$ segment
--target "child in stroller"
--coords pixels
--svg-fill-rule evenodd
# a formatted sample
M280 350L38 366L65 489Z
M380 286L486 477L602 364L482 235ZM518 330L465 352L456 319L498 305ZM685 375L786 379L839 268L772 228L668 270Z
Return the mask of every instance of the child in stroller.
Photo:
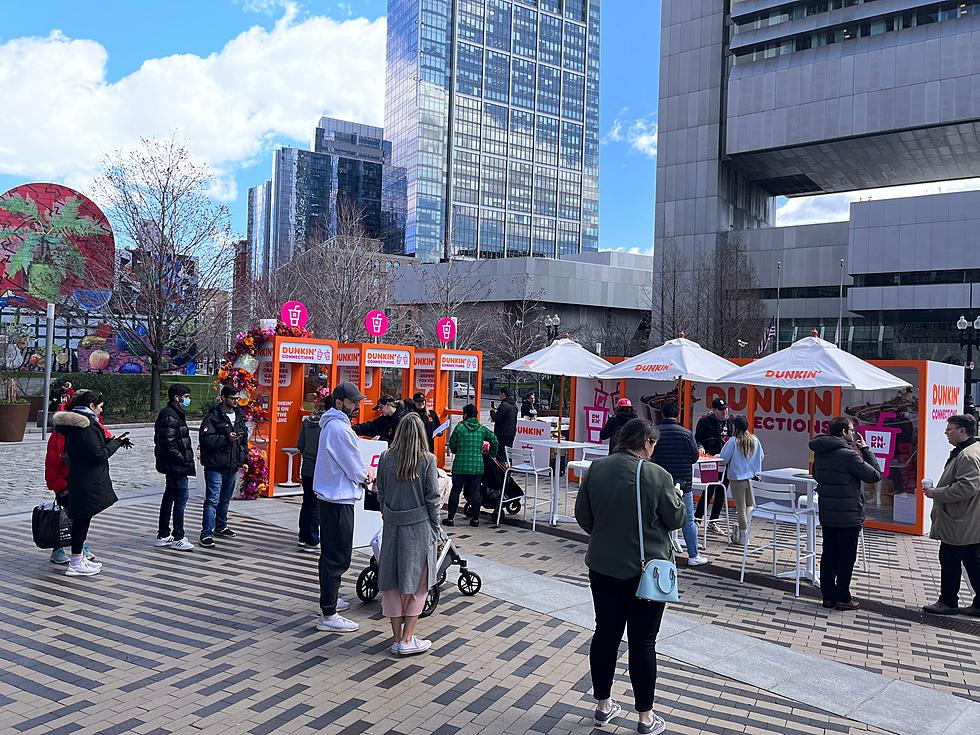
M524 492L522 488L514 479L512 475L507 475L506 489L503 482L508 466L495 457L484 455L484 472L481 482L481 507L492 512L495 522L499 525L502 514L515 515L521 512L522 505L521 500L524 496ZM470 503L464 506L464 515L472 517Z
M448 569L454 565L459 567L460 573L457 585L462 594L468 596L476 595L482 587L482 581L478 574L468 569L466 560L459 555L450 537L440 530L440 538L437 559L438 576L436 584L430 589L420 617L426 617L432 614L437 607L440 597L440 586L446 582ZM378 562L382 540L382 533L380 530L371 542L373 553L368 566L359 575L356 584L356 594L361 601L369 602L375 599L379 593L378 574Z

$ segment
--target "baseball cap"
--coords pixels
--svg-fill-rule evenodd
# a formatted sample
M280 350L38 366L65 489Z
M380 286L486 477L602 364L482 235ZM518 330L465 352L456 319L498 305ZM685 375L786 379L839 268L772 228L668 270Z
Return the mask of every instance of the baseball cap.
M421 392L416 392L413 396L413 402L424 402L426 399L425 394Z
M727 403L723 399L719 398L715 398L712 402L712 407L717 410L723 410L728 408Z
M617 408L622 407L632 407L631 399L626 398L620 398L615 405Z
M396 400L393 396L389 395L382 395L378 400L374 408L375 412L376 411L380 410L382 406L390 404L395 402Z
M341 400L345 399L353 401L360 401L366 398L352 382L344 381L337 385L331 395L332 400Z

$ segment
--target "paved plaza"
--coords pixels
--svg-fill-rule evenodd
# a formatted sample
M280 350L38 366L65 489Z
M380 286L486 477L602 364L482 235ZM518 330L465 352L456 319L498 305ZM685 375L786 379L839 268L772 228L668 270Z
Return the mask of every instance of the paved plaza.
M473 598L460 595L451 572L435 615L420 622L419 634L434 641L430 654L398 659L388 653L390 631L377 603L357 602L353 583L368 559L358 553L342 589L361 628L347 637L316 632L317 603L316 558L295 550L296 498L233 502L232 522L240 537L188 554L152 548L160 481L144 470L133 486L114 464L122 502L94 520L90 540L106 567L97 578L69 578L31 543L29 517L19 505L0 510L5 541L0 576L0 733L305 733L579 733L592 731L588 648L593 620L584 564L585 543L570 523L557 534L533 532L519 524L457 528L453 533L462 553L483 578L483 591ZM856 574L856 595L867 604L857 613L825 611L811 586L797 599L785 582L770 579L766 559L753 559L746 585L736 580L741 554L709 537L710 566L691 570L681 564L682 603L671 608L660 631L657 706L673 733L930 733L951 735L980 733L980 626L970 619L928 619L915 609L936 593L935 544L927 539L868 532L869 571ZM23 448L0 448L4 463L23 462L20 476L30 483L35 472ZM628 704L631 698L623 654L613 695ZM190 536L200 516L199 497L188 508ZM609 732L635 732L634 715Z

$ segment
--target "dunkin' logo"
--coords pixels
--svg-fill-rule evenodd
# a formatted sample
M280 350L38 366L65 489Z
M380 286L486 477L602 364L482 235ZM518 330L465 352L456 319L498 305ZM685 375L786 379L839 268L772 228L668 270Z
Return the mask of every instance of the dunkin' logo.
M959 406L959 397L961 388L959 386L941 385L937 384L932 386L932 401L935 406Z
M792 380L807 380L816 378L822 371L818 370L766 370L764 374L765 378Z
M665 372L671 367L667 364L639 364L634 367L634 372L658 373Z

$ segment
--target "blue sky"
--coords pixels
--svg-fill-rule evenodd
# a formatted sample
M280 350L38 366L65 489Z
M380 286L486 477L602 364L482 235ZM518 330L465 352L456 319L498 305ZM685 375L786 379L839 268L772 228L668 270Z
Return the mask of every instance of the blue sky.
M140 135L162 135L179 128L195 154L212 162L222 176L216 193L232 208L234 229L244 232L247 189L270 176L272 150L276 144L307 145L319 112L382 124L384 41L385 0L306 0L296 4L277 0L172 0L165 3L112 0L78 4L41 0L6 5L0 35L0 78L13 80L23 96L0 112L0 164L0 192L28 181L56 180L85 189L105 149L132 143ZM660 2L607 2L603 6L601 101L602 108L601 241L603 249L648 249L652 247ZM336 71L353 57L370 57L346 79ZM322 70L309 60L319 49L322 44ZM40 102L35 98L38 88L45 90ZM249 107L245 97L260 97Z

